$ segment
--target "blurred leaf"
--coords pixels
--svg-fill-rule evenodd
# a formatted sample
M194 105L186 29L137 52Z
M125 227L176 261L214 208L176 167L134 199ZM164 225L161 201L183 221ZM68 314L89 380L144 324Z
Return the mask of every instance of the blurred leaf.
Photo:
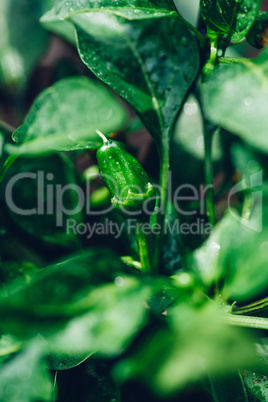
M66 157L59 155L51 155L46 157L18 159L9 170L5 179L6 184L2 189L2 197L5 201L8 212L16 224L25 231L31 235L53 244L57 244L63 247L75 247L79 246L79 237L73 231L68 229L68 220L72 219L79 223L82 221L82 216L79 195L75 189L78 184L76 175L73 166ZM48 186L52 187L53 191L48 191ZM10 191L7 191L11 182Z
M27 402L46 401L51 402L52 398L53 386L49 373L46 371L45 364L40 348L37 344L33 344L26 349L4 364L0 369L0 398L1 402Z
M1 336L0 334L0 365L6 360L10 358L10 354L11 355L17 352L21 349L22 345L17 339L11 336L6 334L2 334Z
M40 57L44 51L48 41L48 33L39 25L39 19L42 13L40 1L34 0L1 0L0 5L0 84L9 86L13 85L23 87L26 83Z
M247 35L246 38L250 45L260 49L261 48L267 47L268 43L268 12L266 11L260 11L258 14L256 19L253 25Z
M249 366L255 359L253 349L247 339L240 331L225 324L221 313L215 305L207 304L199 308L195 308L183 303L173 308L168 309L167 318L171 328L163 328L146 337L143 343L134 350L131 356L118 363L115 369L115 376L122 381L132 378L137 379L152 387L158 395L168 395L184 388L189 387L206 376L207 372L213 373L213 376L232 374L240 365Z
M0 294L0 326L1 330L7 331L23 339L33 337L38 334L46 337L49 342L47 348L52 354L68 356L75 359L82 355L82 360L94 352L104 355L115 355L122 352L145 323L147 312L145 308L145 302L150 293L147 285L142 285L140 279L124 276L125 266L111 251L100 249L86 252L55 265L45 268L28 283L18 288L11 286Z
M266 128L268 124L267 104L268 94L268 80L267 76L268 66L268 49L264 49L255 60L224 58L220 59L221 62L209 76L206 84L203 85L203 95L205 111L212 122L221 126L231 132L238 135L244 140L254 147L261 151L268 152L268 144Z
M204 147L204 132L202 111L201 110L200 105L195 96L191 94L187 99L176 123L174 133L172 145L172 151L174 155L174 159L176 159L176 152L183 150L197 159L203 162L205 154ZM219 134L213 136L213 146L212 153L214 162L218 160L222 157L222 150L219 143Z
M38 268L33 264L30 262L7 261L2 261L4 262L0 262L0 290L3 285L8 285L14 280L19 278L25 280L23 281L28 281L38 272Z
M89 292L96 286L108 282L113 281L118 272L122 271L124 267L120 260L110 250L95 249L72 257L55 265L50 266L41 270L30 282L21 286L14 291L13 286L7 287L0 294L0 327L15 333L19 336L24 337L35 335L40 332L52 332L75 315L85 313L94 304L89 296Z
M214 31L223 34L227 35L231 33L231 39L236 42L240 41L248 32L255 20L262 0L216 0L201 0L200 5L201 14L207 26Z
M66 151L96 148L102 143L96 132L96 128L106 134L108 134L121 129L126 119L126 112L123 107L112 95L105 87L84 77L74 77L65 79L58 82L53 86L47 89L40 94L35 101L23 124L13 135L14 141L19 143L19 146L6 145L7 152L18 155L27 155L31 156L60 151Z
M268 272L266 268L267 262L267 239L268 233L266 227L262 232L258 233L243 225L243 222L239 222L239 216L234 217L235 211L230 212L216 226L208 240L198 249L193 253L192 268L202 279L207 286L216 285L222 287L222 296L228 300L236 300L240 302L245 302L254 298L261 294L267 289L268 279Z
M126 347L130 344L134 337L141 329L145 324L148 311L145 307L145 303L150 293L149 288L143 284L137 279L121 276L115 282L115 284L105 285L95 289L90 294L90 307L87 309L89 312L69 322L64 331L56 333L50 340L50 347L58 353L63 353L68 350L72 353L90 353L94 352L102 356L107 356L114 357L123 352Z
M69 18L76 14L94 12L110 13L130 20L165 17L181 18L178 14L175 6L172 0L150 0L120 0L112 2L109 0L98 0L93 2L89 0L82 0L78 2L75 0L64 0L58 4L51 10L46 13L42 18L42 22L60 20Z
M169 19L150 20L129 22L126 20L112 15L95 13L92 19L86 14L77 17L73 17L76 27L78 39L78 47L81 58L91 71L112 88L130 104L134 107L142 121L156 141L160 149L167 146L173 123L184 98L197 73L199 65L199 53L195 38L187 28L179 22Z

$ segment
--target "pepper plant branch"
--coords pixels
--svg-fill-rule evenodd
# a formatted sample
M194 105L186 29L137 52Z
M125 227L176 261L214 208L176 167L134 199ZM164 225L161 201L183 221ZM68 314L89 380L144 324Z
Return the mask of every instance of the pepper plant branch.
M152 268L150 252L149 239L140 227L137 224L136 233L136 237L138 245L141 266L141 270L145 273L152 273Z
M204 145L205 147L205 173L206 195L206 211L208 219L210 224L214 226L215 224L215 217L214 198L213 175L212 149L213 132L207 121L205 121Z

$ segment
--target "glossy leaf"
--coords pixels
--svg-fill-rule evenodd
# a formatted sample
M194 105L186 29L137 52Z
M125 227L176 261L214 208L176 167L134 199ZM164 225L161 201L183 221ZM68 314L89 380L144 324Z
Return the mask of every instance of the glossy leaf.
M17 160L9 170L5 179L5 185L1 189L2 198L5 202L6 212L19 227L27 233L44 241L64 247L75 247L79 246L79 238L74 231L68 229L68 220L73 218L78 224L83 220L82 209L82 204L80 204L79 185L73 166L66 157L57 154L44 157L36 158L22 158ZM53 190L50 193L48 185Z
M268 400L268 391L267 380L267 376L261 375L257 373L248 371L243 371L242 376L243 374L243 380L247 389L249 397L249 401L260 401L260 402Z
M121 128L126 120L126 113L123 107L111 94L106 88L84 77L74 77L65 79L57 83L40 94L34 103L24 122L13 135L13 138L20 146L10 145L6 145L7 152L18 155L37 155L59 151L67 151L94 148L98 147L102 143L99 137L96 133L96 129L108 134Z
M231 39L236 42L241 40L246 35L253 24L257 15L262 0L216 0L218 1L210 0L201 0L200 5L201 14L207 26L214 31L223 34L231 34Z
M17 86L21 87L25 86L27 80L32 72L40 57L44 51L48 42L48 33L39 25L39 19L42 13L41 2L36 0L1 0L0 5L0 80L1 86Z
M53 386L51 377L46 369L41 346L36 342L7 362L0 368L0 400L3 402L26 402L45 401L50 402L53 394Z
M64 0L58 4L51 10L46 13L42 18L42 22L60 20L69 18L76 14L94 12L110 13L130 20L165 17L179 18L176 8L172 0L163 0L159 1L155 0L151 1L147 0L98 0L94 1L88 0L82 0L78 2L75 0Z
M130 23L126 20L112 15L96 13L93 18L86 14L84 16L74 17L77 32L79 53L81 58L91 71L112 88L130 104L134 107L146 127L157 142L159 148L164 143L168 144L168 137L170 133L176 116L185 96L197 73L199 65L199 54L195 38L185 26L179 22L168 19L162 19L146 21L134 21Z
M61 20L53 21L43 21L41 17L40 22L40 23L46 30L50 31L66 40L75 46L76 43L75 32L73 25L68 21ZM42 2L43 8L43 12L47 12L48 11L54 7L58 6L62 1L63 0L41 0Z
M221 59L221 62L209 76L206 84L203 85L203 90L204 108L210 120L233 133L238 135L252 146L258 150L268 152L268 141L266 128L268 124L268 116L267 112L268 102L268 80L267 76L268 68L268 49L264 49L257 58L252 60L246 59Z

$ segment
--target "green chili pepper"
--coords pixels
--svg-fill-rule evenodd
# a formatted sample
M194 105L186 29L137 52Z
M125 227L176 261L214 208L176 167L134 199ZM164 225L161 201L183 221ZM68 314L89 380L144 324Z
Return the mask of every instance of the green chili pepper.
M152 213L154 206L154 198L155 192L144 169L134 157L127 152L123 144L110 139L106 139L102 133L98 132L104 141L103 145L98 148L97 153L97 159L102 179L105 184L108 188L112 196L112 203L115 209L125 216L130 216L129 212L134 213L141 212L144 204L147 200L146 210L150 210Z

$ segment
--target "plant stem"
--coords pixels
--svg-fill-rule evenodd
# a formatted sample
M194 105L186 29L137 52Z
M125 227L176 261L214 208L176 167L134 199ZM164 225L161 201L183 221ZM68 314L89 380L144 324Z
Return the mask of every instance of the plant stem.
M247 313L258 312L256 311L264 310L268 308L268 297L263 299L262 299L248 305L237 308L234 311L233 309L233 314L237 314L238 315Z
M213 176L212 150L212 143L213 135L212 130L208 129L208 125L205 121L205 132L204 136L205 154L205 173L206 195L206 211L209 222L213 227L215 224L215 218L214 199Z
M169 148L170 150L169 141L169 137L162 146L160 153L160 176L161 198L161 202L160 207L157 224L159 225L160 229L160 233L157 237L154 245L153 266L153 271L156 272L159 266L160 256L161 254L164 235L165 216L168 198L169 175L170 161Z
M9 168L14 162L17 158L17 155L10 155L6 160L0 171L0 183L1 183L6 173Z
M136 237L138 245L140 258L141 266L142 271L146 273L151 273L152 271L150 253L150 248L148 242L148 238L143 231L143 227L139 228L139 225L137 225L136 230Z
M266 318L247 316L238 316L230 314L225 315L225 321L229 324L237 326L250 328L259 329L264 329L268 330L268 319Z

